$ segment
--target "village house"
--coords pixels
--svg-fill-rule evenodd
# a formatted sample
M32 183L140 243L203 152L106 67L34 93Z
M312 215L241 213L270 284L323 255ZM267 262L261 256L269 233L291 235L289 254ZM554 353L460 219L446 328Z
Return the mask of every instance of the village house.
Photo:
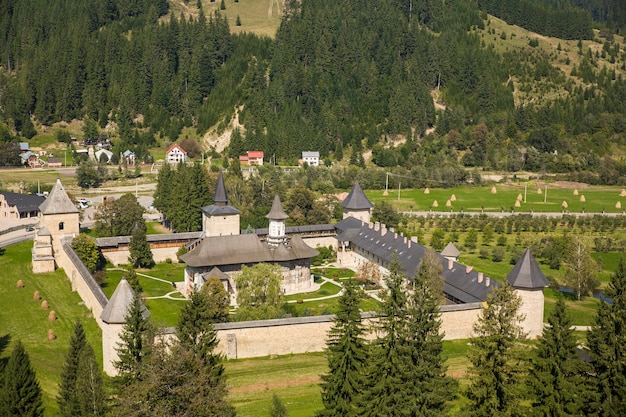
M257 166L263 166L264 151L247 151L247 154L239 157L240 165Z
M302 154L302 164L306 163L310 166L319 166L319 152L315 151L303 151Z
M47 160L47 166L50 168L57 168L62 167L62 158L58 157L49 157Z
M166 159L167 163L173 164L184 163L187 161L187 152L181 147L177 144L173 144L167 149L166 154Z

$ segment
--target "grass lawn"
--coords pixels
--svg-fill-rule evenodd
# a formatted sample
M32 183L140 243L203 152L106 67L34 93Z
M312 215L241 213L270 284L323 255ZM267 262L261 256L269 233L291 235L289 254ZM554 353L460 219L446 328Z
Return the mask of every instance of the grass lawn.
M545 196L545 186L529 185L526 190L526 202L524 202L524 185L512 185L496 184L496 194L491 192L493 186L469 187L458 187L446 189L436 188L429 188L430 194L424 194L424 189L409 189L401 190L399 200L397 191L390 191L388 196L384 196L384 190L366 190L366 195L375 204L383 200L388 202L401 211L421 211L448 212L452 209L456 214L463 210L467 212L480 212L484 206L484 212L500 212L503 208L504 212L528 212L532 210L536 213L549 212L562 212L562 202L567 202L567 210L573 213L580 213L584 207L586 213L599 213L604 210L608 213L621 213L623 209L615 207L618 201L626 209L626 197L620 197L621 187L597 186L591 186L579 189L579 194L574 196L574 189L549 185ZM521 207L513 207L519 195L522 195ZM446 207L446 201L453 200L453 195L457 201L451 201L452 207ZM439 207L432 207L435 200ZM541 188L541 195L536 191ZM585 202L580 201L584 195Z
M10 356L15 340L20 339L26 348L42 389L44 397L45 416L57 415L56 397L61 373L73 328L76 320L81 319L89 341L94 349L98 362L102 362L102 349L101 332L90 312L83 304L77 293L71 292L69 283L63 271L58 269L55 273L33 274L31 266L31 256L32 240L8 247L0 259L0 268L3 272L0 276L0 338L0 360L5 361ZM33 292L38 290L42 298L48 301L49 310L42 310L40 301L33 301ZM52 323L47 320L50 310L55 310L58 319ZM49 328L54 331L57 339L50 342L47 338ZM16 288L16 283L19 278L26 284L22 289ZM8 346L3 345L8 338Z
M355 272L349 269L345 268L332 268L312 268L311 273L333 279L337 278L341 279L342 278L350 278L355 276Z

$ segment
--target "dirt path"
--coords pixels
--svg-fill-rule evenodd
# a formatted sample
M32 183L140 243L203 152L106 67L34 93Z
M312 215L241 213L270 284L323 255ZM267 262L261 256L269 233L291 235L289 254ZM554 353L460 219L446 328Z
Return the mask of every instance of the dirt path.
M242 386L240 387L230 388L229 391L231 394L240 393L250 393L269 390L294 387L321 383L321 377L310 377L308 378L300 378L292 380L287 380L267 382Z

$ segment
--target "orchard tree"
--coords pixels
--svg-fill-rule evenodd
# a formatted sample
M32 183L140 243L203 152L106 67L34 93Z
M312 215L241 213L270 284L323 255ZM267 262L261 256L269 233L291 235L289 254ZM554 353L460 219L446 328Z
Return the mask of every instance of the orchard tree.
M3 381L0 387L0 415L8 417L38 417L43 416L42 394L40 386L30 361L29 356L20 340L17 340L15 344L12 352L4 368L2 376Z
M612 304L602 301L597 314L594 325L587 336L592 370L592 395L589 399L587 412L591 414L596 413L603 416L621 416L626 407L626 261L622 256L606 290L606 295L612 300Z
M586 384L586 365L578 355L576 338L571 327L571 320L567 313L564 299L561 295L557 301L556 308L548 319L549 326L545 327L542 336L539 341L530 369L528 384L533 396L531 415L539 417L566 416L584 414L582 407L589 387Z
M342 297L340 297L338 311L334 319L334 324L328 334L327 345L328 373L322 376L323 381L321 386L324 409L316 414L320 417L349 417L357 415L357 401L364 382L364 374L367 362L367 346L364 338L365 330L362 323L359 303L358 288L352 279L344 284Z
M482 311L478 320L473 327L474 336L471 340L471 347L468 355L471 366L469 370L471 382L466 394L471 403L466 407L469 416L517 415L520 408L520 401L522 396L520 382L522 378L521 366L522 356L516 345L517 339L524 336L523 330L520 324L524 317L518 313L521 304L521 300L516 294L512 287L506 282L499 287L492 290L487 299L487 305Z

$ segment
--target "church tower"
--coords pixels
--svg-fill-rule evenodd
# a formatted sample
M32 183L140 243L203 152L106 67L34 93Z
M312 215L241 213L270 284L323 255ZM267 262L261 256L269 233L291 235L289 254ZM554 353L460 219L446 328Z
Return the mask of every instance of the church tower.
M342 202L341 204L343 208L343 218L353 217L366 223L370 222L371 209L373 205L369 199L365 195L358 182L355 182L354 186L346 198Z
M522 300L519 313L524 315L525 319L522 324L528 338L535 338L542 335L543 327L544 303L544 295L543 290L549 283L530 251L531 250L527 249L506 278L508 283L514 288L515 292Z
M202 223L205 236L217 236L236 235L240 234L240 211L229 205L222 171L220 170L217 182L215 193L213 200L213 204L202 208L202 215L203 219Z
M270 246L277 246L281 243L285 243L287 239L285 235L285 220L289 217L284 211L278 194L276 194L270 211L266 216L269 220L269 230L267 238L267 241Z

